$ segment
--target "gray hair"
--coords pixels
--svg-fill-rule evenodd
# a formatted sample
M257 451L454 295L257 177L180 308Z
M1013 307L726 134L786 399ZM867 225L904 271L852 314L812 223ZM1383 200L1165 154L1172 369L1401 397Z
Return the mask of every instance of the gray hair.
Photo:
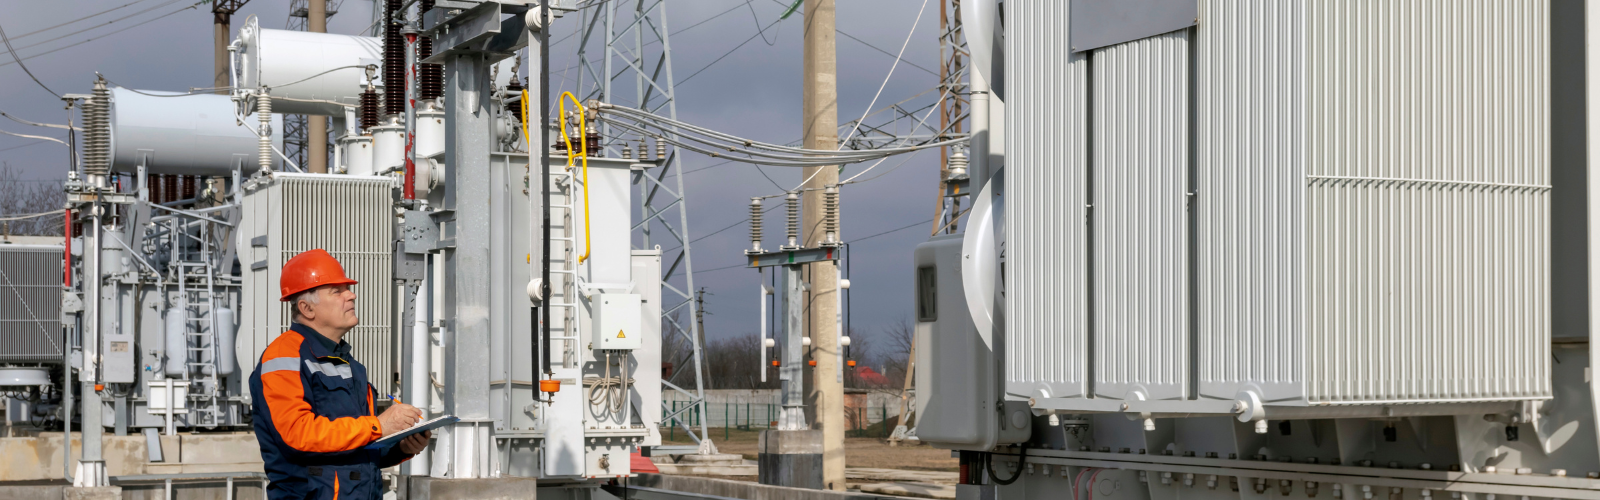
M298 308L299 303L303 301L309 303L314 306L319 303L320 298L316 291L319 287L315 287L291 296L289 302L292 312L292 319L297 322L301 320L302 316Z

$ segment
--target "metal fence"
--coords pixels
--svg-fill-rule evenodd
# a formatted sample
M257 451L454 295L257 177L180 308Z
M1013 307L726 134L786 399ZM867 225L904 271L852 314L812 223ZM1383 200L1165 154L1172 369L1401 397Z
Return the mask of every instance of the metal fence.
M669 428L662 431L668 441L675 440L679 422L690 427L700 426L702 419L707 427L722 430L724 440L729 439L734 431L748 431L772 429L776 427L781 405L748 403L707 403L704 414L689 401L668 401L663 404L664 414L673 414L682 409L672 420L663 424ZM874 407L845 407L846 433L847 437L873 437L888 438L895 422L889 422L890 409L887 404Z

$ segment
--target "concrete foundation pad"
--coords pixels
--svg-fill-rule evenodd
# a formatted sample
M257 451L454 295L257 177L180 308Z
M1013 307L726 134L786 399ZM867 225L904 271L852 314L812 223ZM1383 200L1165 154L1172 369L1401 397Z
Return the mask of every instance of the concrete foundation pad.
M532 478L492 478L470 479L448 479L425 477L409 477L407 484L407 489L405 497L411 500L443 500L466 499L496 500L525 499L533 497L537 486L537 480Z
M122 488L115 486L109 486L107 487L77 488L73 487L64 488L62 496L63 500L122 500Z
M823 476L822 434L820 430L789 431L770 430L761 432L758 447L758 473L760 483L766 485L813 489L821 489L825 487Z
M707 455L692 454L688 455L675 455L671 456L674 460L670 463L675 463L681 465L740 465L744 464L744 460L742 456L737 454L711 454Z
M753 464L723 465L666 464L657 464L658 469L662 474L693 475L734 476L756 476L760 473L758 466Z
M891 500L895 497L876 494L842 491L820 490L773 486L734 480L655 474L641 474L630 480L632 485L705 495L748 500Z
M907 497L938 499L954 499L956 495L956 487L952 485L941 485L924 483L902 482L894 482L892 483L876 483L859 485L859 490L865 493L873 493Z

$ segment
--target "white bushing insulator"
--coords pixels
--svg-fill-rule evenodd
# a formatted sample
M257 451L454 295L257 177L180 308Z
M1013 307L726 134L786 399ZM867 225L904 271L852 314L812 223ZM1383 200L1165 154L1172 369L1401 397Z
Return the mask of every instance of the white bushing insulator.
M1256 434L1268 434L1268 425L1266 420L1260 420L1255 422L1254 430Z
M848 336L840 336L840 346L847 346L851 345L851 338Z
M768 337L767 339L763 339L763 343L764 347L771 348L776 346L776 340Z
M802 337L802 345L804 346L808 346L812 345L812 342L810 337Z
M1145 431L1154 431L1156 428L1154 420L1149 418L1143 419L1143 427Z
M851 285L850 279L838 279L838 285L840 289L849 289Z

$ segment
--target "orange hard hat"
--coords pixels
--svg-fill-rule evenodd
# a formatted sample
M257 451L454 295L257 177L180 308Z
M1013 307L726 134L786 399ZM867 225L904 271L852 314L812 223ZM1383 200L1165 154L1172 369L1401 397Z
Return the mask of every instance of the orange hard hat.
M280 278L281 301L288 301L294 295L320 286L341 284L350 285L358 284L358 282L347 277L338 261L323 249L313 249L294 256L283 266Z

